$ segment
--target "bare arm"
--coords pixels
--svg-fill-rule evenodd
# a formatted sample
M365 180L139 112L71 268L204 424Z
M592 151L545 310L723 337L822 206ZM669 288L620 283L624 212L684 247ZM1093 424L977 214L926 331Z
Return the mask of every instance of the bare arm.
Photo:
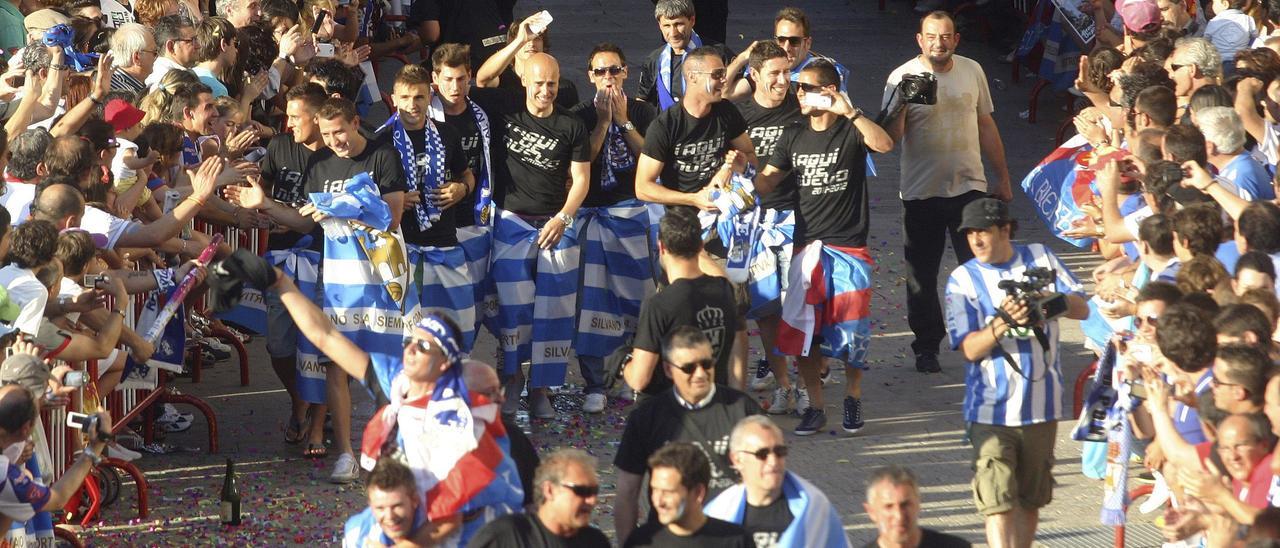
M1234 108L1241 120L1247 132L1260 144L1265 140L1265 120L1258 112L1256 94L1264 88L1262 82L1256 78L1245 78L1237 82Z
M728 379L730 387L740 391L746 391L745 385L747 366L747 358L749 341L747 332L744 325L744 328L737 331L735 337L730 357L730 367Z
M641 200L666 205L682 205L700 207L701 202L697 199L702 193L686 193L666 188L657 181L664 166L662 162L642 153L637 162L635 185L636 195Z
M354 378L364 380L369 362L369 355L335 328L329 317L306 296L301 293L291 279L277 269L277 280L273 287L279 293L281 301L289 312L299 330L315 345L317 349Z
M757 41L736 56L726 68L726 78L722 95L723 99L735 100L746 95L751 92L750 84L742 75L748 64L751 52L762 41Z
M500 76L515 59L517 52L530 40L536 36L529 29L529 20L520 22L517 35L514 40L509 41L507 45L489 57L476 72L475 86L483 88L490 87L497 87L500 83Z
M201 163L196 172L191 176L193 189L192 194L159 219L146 225L145 229L128 232L121 236L117 245L121 247L154 247L178 235L186 224L206 203L213 195L215 179L223 169L222 158L212 157Z
M617 494L614 507L615 533L615 539L620 547L628 537L635 528L638 517L638 511L642 477L643 476L620 470L617 473Z
M390 206L391 222L388 229L393 230L399 227L404 210L404 198L405 192L401 191L396 191L382 194L382 199Z
M1192 176L1182 182L1182 186L1190 186L1212 197L1232 219L1238 219L1244 209L1248 207L1250 202L1243 199L1233 192L1217 182L1212 176L1194 161L1187 161L1183 165L1184 172L1190 172Z
M447 538L462 528L462 514L457 514L447 518L427 522L415 532L411 542L399 541L395 546L438 546Z
M634 390L638 392L644 389L651 381L659 362L659 354L636 348L632 352L632 359L626 365L622 372L624 380Z
M786 177L789 172L781 170L771 165L766 164L758 173L754 183L757 193L764 195L772 192L781 181Z
M988 114L978 115L979 143L982 154L990 164L991 169L995 171L997 178L996 185L991 190L992 194L1006 202L1012 200L1012 193L1010 177L1006 160L1005 151L998 128L992 116Z

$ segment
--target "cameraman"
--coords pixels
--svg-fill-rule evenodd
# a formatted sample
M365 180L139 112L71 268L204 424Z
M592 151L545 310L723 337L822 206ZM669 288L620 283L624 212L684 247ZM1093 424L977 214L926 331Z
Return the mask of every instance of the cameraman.
M1060 405L1064 380L1059 364L1059 326L1055 318L1033 322L1033 315L1044 315L1028 306L1027 299L1049 297L1055 292L1061 293L1066 317L1082 321L1089 313L1080 283L1051 251L1041 244L1015 245L1011 240L1016 227L1004 203L993 198L979 198L964 207L958 229L963 232L975 257L953 270L946 288L947 322L952 348L961 350L967 362L964 414L973 448L975 502L986 520L987 541L993 546L1029 546L1034 537L1039 509L1051 501L1053 449L1056 436L1056 422L1068 414ZM1001 281L1027 281L1014 296L997 297L1006 292ZM1027 276L1031 268L1052 269L1053 279Z
M937 276L948 233L959 264L973 257L957 227L964 205L988 193L1008 203L1013 197L1004 148L994 119L992 99L982 67L971 59L953 54L960 40L953 21L946 12L933 12L923 18L916 39L922 53L894 70L887 80L882 107L890 116L880 124L894 141L902 140L900 194L904 207L904 252L907 265L907 293L908 323L916 338L911 345L916 358L916 370L927 373L940 371L937 355L945 330L937 287ZM918 100L913 104L913 94L902 81L921 78L923 72L936 78L935 101ZM985 155L998 179L988 185L981 156ZM905 108L896 108L906 100Z

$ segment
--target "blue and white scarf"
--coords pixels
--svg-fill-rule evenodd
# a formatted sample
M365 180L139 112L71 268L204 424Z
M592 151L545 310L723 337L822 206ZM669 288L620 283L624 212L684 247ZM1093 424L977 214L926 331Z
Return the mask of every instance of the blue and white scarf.
M824 493L809 482L792 472L786 471L782 486L782 494L793 517L790 523L777 540L776 546L794 546L836 548L849 548L851 544L845 533L839 514ZM747 504L745 486L737 483L706 504L704 510L707 516L737 524L743 524Z
M578 301L579 310L574 350L578 356L606 357L635 332L642 302L657 291L650 256L649 227L649 211L641 201L630 199L607 207L579 209L576 223L581 244L581 288Z
M493 192L492 186L491 137L491 128L488 116L476 103L468 98L467 104L471 111L481 136L481 143L483 154L483 168L480 172L474 174L477 182L478 194L475 206L475 218L477 225L492 226L493 220L492 196ZM443 105L438 95L433 95L428 112L431 119L437 122L445 123L445 114Z
M611 123L606 134L604 144L604 164L601 170L601 190L610 191L617 187L619 180L616 174L634 169L636 165L636 158L624 138L625 130L615 123Z
M656 83L660 110L665 110L679 101L671 93L672 74L671 63L673 50L670 44L665 44L657 60L658 77ZM691 37L691 46L687 46L680 59L682 59L692 50L703 46L703 42L695 31ZM683 75L681 75L682 85L682 93L687 91Z
M760 215L760 210L757 206L760 197L755 193L753 180L756 172L755 168L749 165L742 173L734 172L731 176L728 189L712 192L711 197L719 212L700 212L699 216L704 234L704 239L710 239L714 227L714 233L727 248L726 270L729 280L736 284L746 283L749 277L751 255Z
M399 155L409 191L417 191L420 195L420 200L415 209L420 229L426 230L441 218L441 209L432 195L431 191L442 189L445 182L445 151L440 135L433 121L428 118L424 125L426 152L428 163L419 169L418 154L414 149L412 141L397 112L391 116L378 132L390 128L393 144Z

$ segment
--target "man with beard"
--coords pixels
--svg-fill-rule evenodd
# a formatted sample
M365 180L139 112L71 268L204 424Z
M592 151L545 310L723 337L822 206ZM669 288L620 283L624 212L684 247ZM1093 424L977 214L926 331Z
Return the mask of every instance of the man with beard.
M538 548L577 547L585 548L608 547L610 543L604 533L590 525L593 512L598 500L600 486L596 471L596 459L579 449L563 448L550 453L538 468L533 483L529 488L534 490L536 511L525 514L511 514L489 523L472 538L469 545L478 548Z
M657 519L635 530L626 539L624 546L629 548L648 547L746 548L755 545L741 527L725 521L709 517L703 513L703 504L708 496L708 482L710 478L710 464L702 450L692 444L678 442L666 445L649 458L651 501Z

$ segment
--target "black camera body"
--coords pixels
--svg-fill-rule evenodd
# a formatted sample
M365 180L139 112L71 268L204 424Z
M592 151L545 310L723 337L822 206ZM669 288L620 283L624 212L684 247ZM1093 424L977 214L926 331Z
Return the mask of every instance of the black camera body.
M1026 323L1016 325L1016 327L1032 327L1064 315L1068 310L1066 295L1060 292L1048 292L1044 290L1051 286L1056 278L1054 269L1042 267L1027 268L1022 280L1001 280L997 287L1029 309L1029 315Z
M933 73L924 73L903 75L898 85L898 92L905 103L924 105L935 105L937 101L937 81Z

